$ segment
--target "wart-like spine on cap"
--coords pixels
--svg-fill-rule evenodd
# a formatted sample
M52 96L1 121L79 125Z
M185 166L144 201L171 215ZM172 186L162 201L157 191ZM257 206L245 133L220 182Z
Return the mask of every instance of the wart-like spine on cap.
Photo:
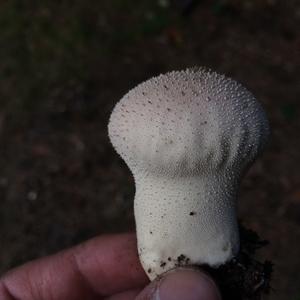
M127 164L134 176L136 187L135 201L134 205L139 256L142 264L150 279L154 279L160 274L177 266L189 264L206 264L216 267L228 261L236 255L239 249L239 238L236 211L236 198L241 177L266 143L269 131L267 119L261 106L247 89L232 79L208 70L199 68L172 72L152 78L129 91L117 104L112 113L109 124L109 136L114 147Z

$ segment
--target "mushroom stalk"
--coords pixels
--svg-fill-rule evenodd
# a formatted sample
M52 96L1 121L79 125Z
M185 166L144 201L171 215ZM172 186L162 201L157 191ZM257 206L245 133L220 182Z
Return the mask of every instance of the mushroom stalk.
M162 273L178 266L207 264L216 267L227 262L235 256L239 249L239 237L236 213L236 201L239 184L242 176L264 146L268 135L268 123L263 110L251 93L236 81L208 70L200 69L189 69L185 71L172 72L153 78L139 85L122 98L113 111L109 125L109 136L116 150L125 161L134 175L136 190L134 204L139 255L142 264L150 279L154 279Z
M223 174L205 177L199 176L192 178L174 178L166 180L149 176L145 179L136 181L135 211L139 251L142 263L151 278L155 277L165 270L179 265L204 263L214 266L218 266L238 252L239 241L235 205L236 187L226 188L232 185L231 180L223 180ZM214 201L226 197L226 201ZM227 195L223 194L225 190Z

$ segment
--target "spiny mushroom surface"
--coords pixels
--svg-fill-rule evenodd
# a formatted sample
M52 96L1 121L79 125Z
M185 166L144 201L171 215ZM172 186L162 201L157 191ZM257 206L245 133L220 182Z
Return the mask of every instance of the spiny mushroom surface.
M251 93L242 85L231 79L206 69L188 69L184 71L176 71L155 77L139 85L127 93L117 104L112 113L109 124L109 136L114 147L127 164L134 176L136 187L135 201L134 205L139 256L142 264L150 279L154 279L163 272L181 265L206 264L216 267L232 259L239 251L239 238L236 213L236 201L239 184L243 174L265 145L269 131L267 119L262 108Z

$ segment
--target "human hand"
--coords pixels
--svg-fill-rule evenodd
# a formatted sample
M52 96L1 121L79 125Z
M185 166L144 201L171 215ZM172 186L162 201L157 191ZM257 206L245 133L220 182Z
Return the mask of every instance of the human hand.
M188 269L183 269L168 272L168 274L150 284L148 279L140 264L136 248L136 239L134 234L120 234L118 235L106 235L95 238L77 246L54 255L30 262L9 272L0 279L0 300L97 300L101 299L120 300L139 300L146 299L175 300L179 299L192 300L221 300L220 295L214 282L206 274Z

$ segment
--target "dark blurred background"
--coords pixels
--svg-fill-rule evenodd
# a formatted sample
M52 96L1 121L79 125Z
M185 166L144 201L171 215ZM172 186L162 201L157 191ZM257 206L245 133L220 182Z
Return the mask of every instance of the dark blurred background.
M0 3L0 274L12 267L34 258L49 254L102 233L125 231L134 228L133 209L134 184L129 171L114 151L107 138L107 122L113 106L128 90L149 77L168 71L197 65L210 67L235 78L248 87L264 105L271 123L272 137L268 149L246 176L241 189L239 204L239 214L245 225L257 231L261 236L271 242L259 255L275 262L274 291L268 299L278 299L300 300L300 181L299 170L300 154L299 139L300 125L299 116L300 6L298 0L217 0L213 1L165 0L146 1L112 0L42 0L7 0Z

